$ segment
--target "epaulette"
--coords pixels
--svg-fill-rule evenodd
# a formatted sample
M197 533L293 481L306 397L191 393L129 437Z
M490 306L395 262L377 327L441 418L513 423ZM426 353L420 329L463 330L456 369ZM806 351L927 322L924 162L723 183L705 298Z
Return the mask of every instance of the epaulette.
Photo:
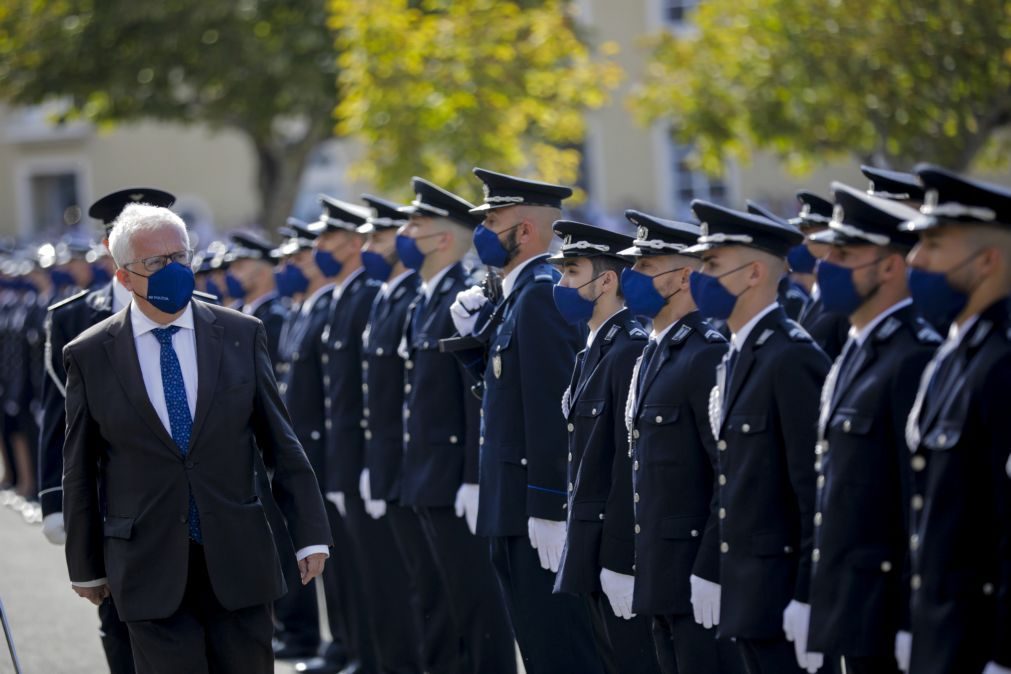
M88 295L90 291L88 290L83 290L78 293L53 304L48 307L46 311L52 311L80 300Z
M706 329L706 331L703 336L706 341L710 343L726 343L727 339L718 331L710 327Z
M444 293L451 289L455 281L455 279L447 275L442 280L439 287L439 292Z
M621 330L621 326L617 324L612 324L609 329L604 338L604 343L610 343L614 338Z
M799 324L795 321L788 319L785 324L787 328L788 337L793 341L798 342L812 342L813 340L809 333Z
M875 332L875 341L883 342L891 338L902 325L901 321L893 316L891 316L885 320Z
M770 329L765 329L758 337L755 341L754 346L759 347L763 346L774 334L774 331Z
M989 334L994 324L990 321L980 320L976 326L972 337L969 344L973 348L979 347Z
M193 295L205 301L219 303L220 299L218 296L198 290L194 290Z
M685 341L693 331L693 329L690 325L683 323L671 338L669 343L672 345L679 345Z
M940 344L943 340L939 333L926 320L921 317L916 317L914 322L915 334L916 338L920 343L927 344Z
M364 282L365 285L372 287L381 287L383 282L373 278L367 277Z
M649 336L642 326L630 321L624 326L629 337L646 339Z
M560 272L552 266L546 263L540 263L534 273L534 281L539 282L546 282L555 283L560 277Z
M392 300L399 300L407 292L407 288L402 282L397 288L394 292L392 296Z

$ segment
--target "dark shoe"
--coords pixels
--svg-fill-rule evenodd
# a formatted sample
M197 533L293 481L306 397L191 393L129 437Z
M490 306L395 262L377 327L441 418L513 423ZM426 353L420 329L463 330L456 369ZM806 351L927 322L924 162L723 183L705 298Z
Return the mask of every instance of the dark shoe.
M325 659L322 657L316 657L296 663L294 667L294 671L300 674L340 674L344 668L344 664Z

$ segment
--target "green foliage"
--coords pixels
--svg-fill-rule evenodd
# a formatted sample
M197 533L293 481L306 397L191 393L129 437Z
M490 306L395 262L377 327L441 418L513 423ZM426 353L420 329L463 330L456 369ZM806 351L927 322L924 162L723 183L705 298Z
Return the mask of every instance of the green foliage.
M697 28L683 35L663 35L652 40L653 57L629 104L642 122L671 119L678 137L695 142L702 167L716 173L726 155L746 160L754 147L772 150L799 172L827 159L849 156L880 165L907 168L918 161L931 161L964 170L1011 121L1011 7L1009 0L837 0L705 0L694 14Z
M532 173L546 180L571 183L577 179L585 109L602 105L621 77L618 67L594 54L578 35L562 0L527 1L495 0L330 0L331 26L339 31L340 102L337 107L340 133L359 137L365 142L365 155L357 167L358 174L383 189L406 191L411 175L420 175L467 195L476 186L469 170L476 165L507 172ZM602 57L614 54L614 45L601 45Z

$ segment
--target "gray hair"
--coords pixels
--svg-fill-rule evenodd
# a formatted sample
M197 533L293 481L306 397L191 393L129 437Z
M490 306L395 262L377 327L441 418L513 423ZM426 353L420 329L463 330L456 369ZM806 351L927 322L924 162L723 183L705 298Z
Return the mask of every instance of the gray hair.
M142 203L127 205L113 223L109 237L109 249L118 268L135 260L132 239L137 232L146 231L153 231L168 227L177 228L182 235L188 249L189 239L185 222L175 213L167 208Z

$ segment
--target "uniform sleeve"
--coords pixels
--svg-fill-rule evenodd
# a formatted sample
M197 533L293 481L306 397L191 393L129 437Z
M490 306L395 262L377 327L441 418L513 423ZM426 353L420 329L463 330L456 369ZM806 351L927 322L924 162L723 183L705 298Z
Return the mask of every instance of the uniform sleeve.
M528 470L527 511L529 517L560 521L565 520L566 487L566 456L567 440L564 420L558 402L569 382L580 340L586 337L581 330L566 323L554 305L550 283L537 282L526 293L517 321L517 330L513 338L518 340L518 351L521 370L520 384L521 388L523 437Z
M479 483L480 426L481 401L472 391L473 380L466 367L458 359L457 364L457 371L460 378L460 384L462 391L462 404L464 408L465 437L464 452L464 464L463 483L474 484Z
M628 435L625 423L625 410L635 363L645 345L645 340L627 340L613 359L610 368L609 400L604 410L609 409L614 451L611 472L611 486L605 508L605 516L599 561L601 566L620 573L631 575L634 562L634 513L632 475Z
M64 440L66 428L66 416L64 388L66 380L66 373L62 356L67 340L60 314L51 311L47 314L45 326L46 342L44 357L45 371L42 378L42 391L38 465L40 501L44 516L61 511L63 498L62 485Z
M822 351L812 346L799 344L794 348L783 349L775 370L778 374L773 383L778 424L781 432L789 480L799 515L800 542L798 578L794 599L806 603L811 573L813 541L813 516L815 508L816 476L814 467L820 395L829 367L828 359Z
M99 470L98 465L100 448L105 445L97 423L91 415L84 377L73 352L67 349L64 355L67 378L66 418L68 422L63 461L63 506L65 527L67 536L65 550L71 582L105 578L103 522L98 493Z
M692 574L715 583L719 583L719 545L720 541L718 512L719 508L719 487L716 476L720 473L718 451L709 419L709 402L711 390L716 385L716 368L728 345L724 344L722 348L707 348L695 358L691 372L692 391L689 397L691 414L695 429L708 457L711 466L712 494L710 501L710 511L692 570Z

